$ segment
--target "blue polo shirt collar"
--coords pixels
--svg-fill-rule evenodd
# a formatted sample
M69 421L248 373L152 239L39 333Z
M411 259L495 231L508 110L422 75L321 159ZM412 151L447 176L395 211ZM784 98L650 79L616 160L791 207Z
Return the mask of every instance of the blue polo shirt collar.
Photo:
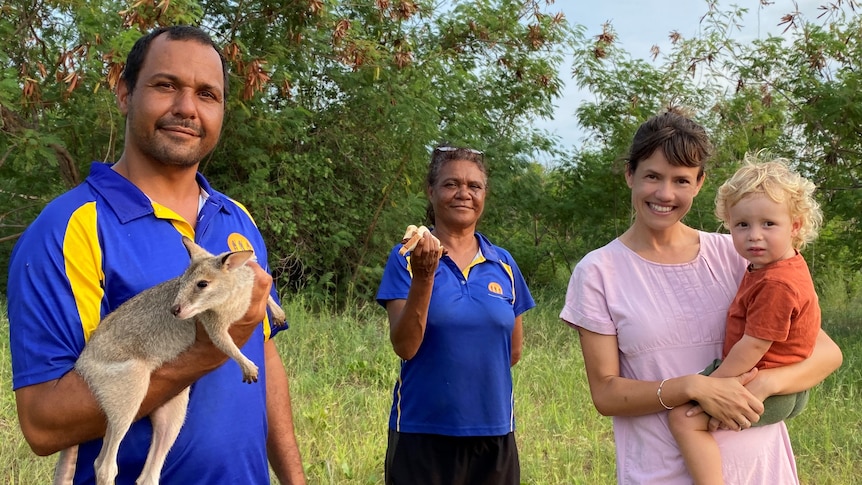
M150 199L134 184L111 168L113 164L100 162L93 162L91 166L90 175L86 180L95 192L99 193L121 223L125 224L133 220L154 214L154 210ZM197 182L209 196L202 211L220 210L230 213L229 208L225 205L224 196L213 189L208 182L201 174L197 172L196 177Z
M495 248L487 238L482 233L476 232L479 243L480 250L485 259L495 261L501 262L501 259L498 254Z

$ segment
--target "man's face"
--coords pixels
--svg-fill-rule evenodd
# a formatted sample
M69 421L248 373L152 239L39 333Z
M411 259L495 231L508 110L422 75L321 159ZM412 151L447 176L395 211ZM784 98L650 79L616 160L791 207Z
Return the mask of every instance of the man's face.
M214 148L219 138L224 116L224 81L221 61L218 54L211 46L189 40L178 41L168 39L165 33L153 39L140 71L134 92L129 92L125 84L121 82L118 91L118 105L127 118L125 152L127 158L155 164L183 167L195 166Z

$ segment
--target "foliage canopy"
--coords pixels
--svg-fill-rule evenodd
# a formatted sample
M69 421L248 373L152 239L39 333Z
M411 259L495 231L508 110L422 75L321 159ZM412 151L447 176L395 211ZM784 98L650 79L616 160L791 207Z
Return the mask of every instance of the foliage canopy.
M1 237L8 247L48 200L83 180L91 160L115 161L122 153L123 121L114 107L113 90L134 40L155 26L183 23L201 25L222 46L231 69L231 85L222 142L200 167L212 184L248 206L269 243L273 269L282 285L342 300L349 294L369 295L375 288L385 257L408 223L419 221L424 211L423 182L429 147L444 141L483 148L494 163L492 177L509 178L528 172L529 154L552 144L529 125L531 119L549 115L562 83L557 73L563 58L561 48L574 41L575 33L561 15L548 14L539 2L508 0L439 3L404 0L356 2L314 0L233 2L178 0L36 2L13 0L4 3L0 35L7 47L0 56L0 100L3 137L0 146Z
M779 20L786 32L744 44L734 39L745 9L720 10L716 0L705 0L699 35L688 39L673 31L671 51L641 60L619 48L612 24L593 38L554 10L553 0L412 1L260 0L237 2L183 0L41 0L5 0L0 11L0 185L0 289L5 288L8 256L18 235L50 199L82 181L92 160L114 161L122 154L124 124L112 92L133 42L153 26L186 23L202 26L222 46L232 74L222 141L200 167L213 185L248 206L270 245L271 264L282 291L303 291L328 304L372 298L387 254L407 224L420 222L425 209L424 178L430 147L442 141L484 149L491 173L489 201L480 229L512 252L532 284L559 283L583 254L622 233L630 222L630 204L619 161L639 122L671 105L685 106L708 128L717 149L706 185L686 222L706 230L720 229L712 213L713 192L747 151L764 149L789 159L818 185L827 220L819 241L809 249L813 269L862 267L859 227L862 106L862 28L855 0L825 4L820 18L806 19L795 11ZM535 119L551 117L563 83L557 74L567 55L573 55L572 78L591 97L574 114L587 134L582 146L569 152L558 139L533 127Z

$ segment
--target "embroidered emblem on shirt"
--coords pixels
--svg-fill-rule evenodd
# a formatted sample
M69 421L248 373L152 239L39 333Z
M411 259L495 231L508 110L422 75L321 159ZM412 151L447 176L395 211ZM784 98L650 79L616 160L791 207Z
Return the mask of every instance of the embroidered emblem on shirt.
M253 251L253 247L247 238L241 234L237 233L231 233L228 237L228 246L230 251L243 251L248 250Z
M502 288L500 284L495 282L490 282L488 285L488 289L491 293L499 295L503 295L503 291Z

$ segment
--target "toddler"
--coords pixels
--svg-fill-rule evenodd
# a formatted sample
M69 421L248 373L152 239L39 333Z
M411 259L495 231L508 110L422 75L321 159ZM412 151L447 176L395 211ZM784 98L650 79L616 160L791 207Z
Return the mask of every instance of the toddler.
M821 313L810 272L799 250L816 237L822 220L819 204L813 198L814 184L791 170L782 158L766 162L747 156L743 167L721 186L716 197L716 215L730 231L735 250L750 263L728 312L722 360L717 360L701 373L718 377L736 377L755 367L761 369L786 365L803 360L810 356L820 328ZM696 484L723 484L719 447L708 430L709 414L686 416L693 403L673 408L669 417L670 428L680 448L687 467ZM771 396L764 401L765 410L758 423L751 424L743 416L737 424L742 428L776 423L799 414L807 403L808 395L805 391L791 395Z

